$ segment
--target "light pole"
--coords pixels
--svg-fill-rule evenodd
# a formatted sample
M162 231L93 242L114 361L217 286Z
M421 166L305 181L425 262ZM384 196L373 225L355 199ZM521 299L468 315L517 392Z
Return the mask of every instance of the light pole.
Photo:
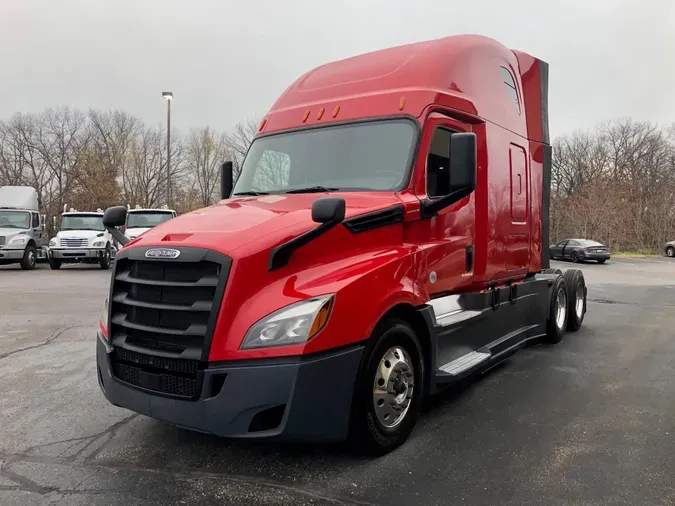
M170 146L171 110L171 103L173 99L173 92L162 92L162 98L167 101L167 206L171 209L171 177L170 172L171 150Z

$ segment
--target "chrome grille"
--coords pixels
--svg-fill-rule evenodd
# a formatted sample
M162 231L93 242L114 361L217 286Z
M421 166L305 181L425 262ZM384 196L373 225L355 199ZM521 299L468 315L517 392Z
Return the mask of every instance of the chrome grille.
M85 238L60 238L60 246L68 248L80 248L87 247L89 241Z

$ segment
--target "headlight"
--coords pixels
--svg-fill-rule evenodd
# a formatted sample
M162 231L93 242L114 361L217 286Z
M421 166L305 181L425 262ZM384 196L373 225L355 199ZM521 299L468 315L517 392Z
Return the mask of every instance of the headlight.
M283 308L267 316L252 326L248 331L239 349L250 349L291 345L306 343L314 337L325 327L332 310L334 295L326 295L302 301Z
M51 240L50 238L49 245L50 247L54 247L58 245L58 239L56 238L52 238Z
M17 236L10 240L9 244L17 245L21 245L25 244L28 240L28 238L27 237Z
M93 247L103 247L105 245L105 241L96 241L93 243Z

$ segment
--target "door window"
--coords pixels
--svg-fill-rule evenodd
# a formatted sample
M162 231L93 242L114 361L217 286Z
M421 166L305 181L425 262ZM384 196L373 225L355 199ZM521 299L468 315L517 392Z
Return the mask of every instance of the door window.
M446 195L450 193L450 177L447 176L450 169L450 139L452 132L444 128L439 127L434 131L427 159L427 195L432 198Z

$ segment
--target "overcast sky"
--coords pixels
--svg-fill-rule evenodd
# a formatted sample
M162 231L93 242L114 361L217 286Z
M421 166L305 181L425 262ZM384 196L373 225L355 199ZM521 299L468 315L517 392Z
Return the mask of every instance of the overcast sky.
M20 112L38 112L50 106L68 105L80 108L121 108L154 124L165 121L166 108L160 92L173 91L172 124L181 131L207 124L224 131L240 120L264 114L284 88L302 73L322 63L389 46L463 33L478 33L495 38L510 47L523 50L549 62L551 127L553 135L590 127L600 121L625 116L667 124L675 122L675 0L538 0L534 1L504 0L304 0L0 0L0 119Z

